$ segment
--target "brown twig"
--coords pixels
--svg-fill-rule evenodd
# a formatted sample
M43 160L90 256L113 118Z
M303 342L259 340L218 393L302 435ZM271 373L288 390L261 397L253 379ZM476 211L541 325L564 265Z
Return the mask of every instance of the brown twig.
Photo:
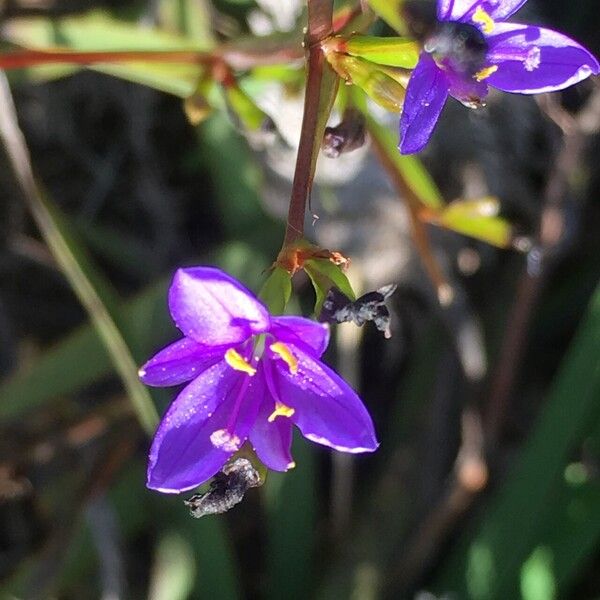
M415 585L426 569L430 567L438 552L441 542L457 521L468 509L476 497L487 486L488 472L483 455L483 433L481 421L478 414L470 409L466 409L462 416L462 442L455 464L454 472L449 481L445 493L415 533L412 539L406 546L406 551L396 564L401 565L387 583L389 591L407 590Z

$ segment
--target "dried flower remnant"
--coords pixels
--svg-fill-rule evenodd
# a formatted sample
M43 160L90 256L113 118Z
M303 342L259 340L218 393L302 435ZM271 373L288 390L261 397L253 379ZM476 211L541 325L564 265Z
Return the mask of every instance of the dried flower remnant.
M207 492L200 494L196 494L183 502L190 510L190 514L195 518L200 518L207 515L225 513L242 501L245 494L250 488L257 487L261 484L260 475L247 458L238 458L224 466L222 470L215 475Z
M329 342L329 330L327 325L296 316L272 316L261 302L237 281L217 268L196 267L177 270L169 292L169 309L184 337L161 351L142 367L139 375L147 385L171 386L190 381L171 404L156 433L150 450L147 486L165 493L177 493L191 489L212 478L248 439L262 463L272 470L285 471L294 466L290 451L293 424L297 426L307 439L341 451L356 453L374 451L378 445L370 416L356 393L333 371L319 360Z
M375 291L366 293L355 301L353 301L337 288L333 287L328 291L319 317L319 321L333 323L354 322L357 326L361 326L368 321L373 321L378 330L383 332L386 339L391 337L390 323L391 317L385 302L396 290L397 284L389 284Z
M330 158L338 158L342 153L347 153L362 147L365 143L366 139L366 120L363 114L355 108L350 108L345 111L341 122L336 126L326 128L322 145L322 150L325 155Z
M400 123L400 151L405 154L418 152L427 144L449 94L470 108L482 105L490 86L512 93L531 94L561 90L599 72L600 66L596 58L578 43L563 34L537 26L502 22L516 12L527 0L437 0L437 19L414 29L422 34L423 52L409 82ZM408 0L405 7L412 22L418 24L419 15L412 8L418 3Z

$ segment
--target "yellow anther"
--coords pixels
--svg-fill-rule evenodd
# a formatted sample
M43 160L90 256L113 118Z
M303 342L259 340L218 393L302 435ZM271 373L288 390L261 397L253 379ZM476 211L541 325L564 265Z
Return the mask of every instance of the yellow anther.
M481 70L474 75L474 79L478 82L485 80L498 70L498 65L492 65Z
M284 404L276 401L275 409L268 418L268 422L272 423L279 416L290 418L295 413L295 409L291 408Z
M294 375L298 372L298 361L289 348L284 344L280 342L277 342L270 345L270 350L276 354L288 365L290 373Z
M495 25L495 23L491 16L480 6L478 6L474 13L472 18L473 22L481 25L484 33L489 34L493 32Z
M231 348L225 353L225 360L228 365L236 371L240 371L252 376L256 373L256 369L249 364L235 349Z

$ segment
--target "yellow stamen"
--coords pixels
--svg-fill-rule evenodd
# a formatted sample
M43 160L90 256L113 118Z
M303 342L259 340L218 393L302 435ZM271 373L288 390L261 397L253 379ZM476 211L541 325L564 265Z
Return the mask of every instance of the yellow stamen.
M474 75L477 82L480 82L486 79L498 70L498 65L492 65L481 70Z
M280 402L276 402L275 409L268 418L268 422L272 423L279 416L290 418L295 413L295 409L292 408Z
M296 463L293 461L291 462L287 465L288 470L289 469L292 469L296 467Z
M495 23L491 16L480 6L478 6L473 15L472 20L476 23L481 25L484 33L489 34L494 30Z
M235 349L231 348L225 353L225 360L230 367L237 371L240 371L252 376L256 373L256 369L251 366Z
M298 361L289 348L284 344L280 342L277 342L270 345L270 350L277 354L284 362L288 365L290 373L294 375L298 372Z

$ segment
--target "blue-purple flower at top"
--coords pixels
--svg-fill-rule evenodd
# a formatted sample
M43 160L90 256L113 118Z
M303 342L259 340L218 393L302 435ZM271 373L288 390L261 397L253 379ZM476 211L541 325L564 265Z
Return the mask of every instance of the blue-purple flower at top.
M563 34L537 26L502 22L518 10L527 0L437 0L437 24L428 30L423 43L423 51L408 84L400 126L400 151L405 154L419 152L427 143L449 94L470 107L480 105L487 94L489 85L507 92L530 94L560 90L599 72L600 66L595 57L583 47Z
M294 466L290 451L293 424L307 439L341 451L356 453L374 451L378 445L370 416L356 393L334 372L319 360L329 342L329 326L296 316L271 316L265 306L236 280L216 268L196 267L176 271L169 293L169 306L172 317L185 336L158 353L140 369L140 377L147 384L155 386L171 386L191 381L175 399L166 413L155 435L150 451L147 484L150 488L169 493L178 493L195 487L212 477L248 439L262 462L271 470L284 471Z

